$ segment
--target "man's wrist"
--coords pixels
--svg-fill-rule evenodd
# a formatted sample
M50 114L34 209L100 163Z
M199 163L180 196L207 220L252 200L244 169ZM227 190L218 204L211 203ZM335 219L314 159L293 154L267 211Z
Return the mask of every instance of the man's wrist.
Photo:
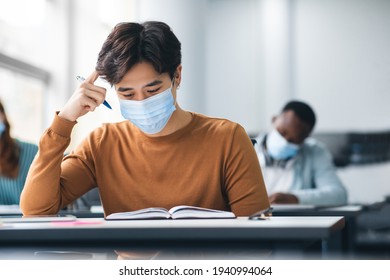
M56 112L55 116L50 128L53 132L63 137L70 137L72 131L75 124L77 124L77 121L71 121L61 117L60 114L60 112Z

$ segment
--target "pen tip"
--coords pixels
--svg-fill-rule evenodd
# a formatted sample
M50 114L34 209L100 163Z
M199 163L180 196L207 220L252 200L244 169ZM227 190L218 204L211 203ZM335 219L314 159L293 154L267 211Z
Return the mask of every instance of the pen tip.
M108 103L105 99L103 103L107 108L112 109L112 108L109 103Z

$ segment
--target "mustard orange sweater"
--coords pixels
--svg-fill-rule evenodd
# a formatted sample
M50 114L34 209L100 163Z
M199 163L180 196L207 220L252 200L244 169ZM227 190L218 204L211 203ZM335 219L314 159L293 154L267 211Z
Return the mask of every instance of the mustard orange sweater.
M239 216L245 216L270 206L256 153L249 138L241 126L228 120L207 117L199 114L192 113L192 120L187 126L169 135L158 137L149 137L128 121L103 125L95 130L70 154L63 159L63 153L69 144L71 131L76 122L67 121L56 115L51 126L44 132L39 144L39 151L30 169L22 195L20 205L24 215L54 214L92 188L98 187L105 215L117 212L130 211L150 207L162 207L169 208L179 205L188 205L232 211Z

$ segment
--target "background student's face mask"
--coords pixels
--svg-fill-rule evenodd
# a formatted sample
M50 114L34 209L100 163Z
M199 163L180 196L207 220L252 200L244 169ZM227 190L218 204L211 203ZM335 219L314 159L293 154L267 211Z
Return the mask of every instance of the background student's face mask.
M300 146L296 144L290 143L276 130L278 129L273 129L267 136L266 144L267 146L267 150L270 156L275 159L278 160L284 160L296 156L299 150Z
M160 93L146 99L140 101L128 100L119 100L121 112L123 117L131 122L144 132L148 134L154 134L160 132L166 125L171 116L176 109L173 97L171 87L166 90Z

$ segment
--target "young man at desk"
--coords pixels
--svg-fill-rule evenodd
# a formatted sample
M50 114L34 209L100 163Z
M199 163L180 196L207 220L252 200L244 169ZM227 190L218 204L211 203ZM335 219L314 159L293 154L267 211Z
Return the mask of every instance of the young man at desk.
M342 205L347 203L347 193L342 183L336 174L331 155L324 145L309 137L310 134L313 130L316 120L315 114L311 107L305 103L298 101L291 101L285 105L280 114L272 119L273 128L268 134L257 136L255 147L262 169L268 192L270 195L270 203L275 204L305 204L326 206L331 205Z
M178 205L190 205L234 212L238 216L247 216L270 206L256 154L245 131L239 124L223 119L212 118L184 110L178 105L177 92L182 79L181 44L169 27L163 22L146 22L142 24L134 23L122 23L117 25L108 36L99 54L96 69L77 89L61 111L55 115L52 124L44 133L39 144L39 153L32 165L21 198L21 208L24 215L53 214L93 188L98 186L105 215L118 212L132 211L149 207L163 207L168 209ZM93 84L99 75L114 87L118 96L122 115L126 120L119 123L105 124L95 130L70 154L63 159L63 154L69 143L71 132L78 118L92 111L104 102L106 89Z

